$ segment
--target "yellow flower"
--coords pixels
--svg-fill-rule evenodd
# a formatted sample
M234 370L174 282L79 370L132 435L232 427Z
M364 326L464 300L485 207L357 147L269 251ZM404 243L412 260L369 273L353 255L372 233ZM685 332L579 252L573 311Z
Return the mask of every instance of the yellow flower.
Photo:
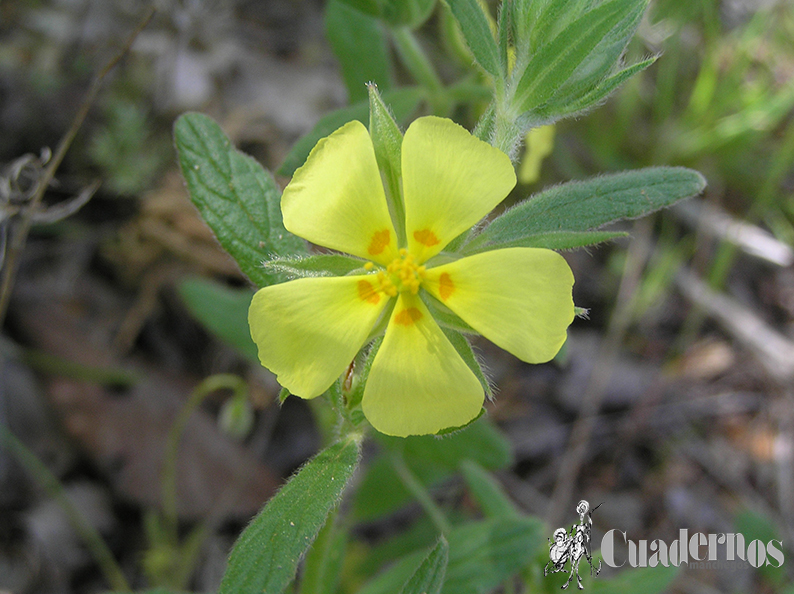
M390 316L382 343L374 359L362 399L363 412L373 427L384 433L399 436L436 433L447 428L465 425L481 412L485 390L433 318L423 300L432 295L482 335L528 363L546 362L554 357L566 339L566 330L573 318L572 274L564 258L551 250L529 248L499 249L461 258L440 253L449 242L474 225L508 194L517 181L509 157L447 119L426 116L413 122L403 137L401 156L405 241L400 245L389 210L370 135L360 122L352 121L319 142L284 191L281 202L284 225L291 232L313 243L363 258L361 271L347 276L303 278L263 288L255 294L249 312L250 329L263 365L278 375L278 381L294 395L309 399L324 393L345 370L364 345L382 315Z

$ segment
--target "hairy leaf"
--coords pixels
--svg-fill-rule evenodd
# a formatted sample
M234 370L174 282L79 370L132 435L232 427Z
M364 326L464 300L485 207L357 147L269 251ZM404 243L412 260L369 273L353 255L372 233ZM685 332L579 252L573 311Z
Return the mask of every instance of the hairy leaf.
M284 228L280 208L280 192L272 176L253 159L235 149L216 122L203 114L188 113L179 117L175 125L175 139L182 171L191 199L226 251L236 260L242 271L259 287L274 283L279 279L266 271L260 263L274 255L284 256L305 253L305 243Z
M319 453L296 473L251 522L234 545L220 587L220 594L237 594L241 592L266 592L270 594L281 594L294 578L301 558L323 526L330 511L339 501L344 490L358 465L361 446L360 436L338 442Z
M678 201L698 194L705 188L706 182L701 174L693 170L680 167L655 167L607 175L584 181L570 182L553 187L520 203L493 221L465 248L472 251L486 244L495 245L520 241L539 234L581 232L594 230L606 224L620 220L637 218L673 204Z
M461 31L477 63L487 72L496 78L500 78L507 65L500 64L500 52L491 30L490 26L481 6L477 0L446 0L453 15L460 25Z

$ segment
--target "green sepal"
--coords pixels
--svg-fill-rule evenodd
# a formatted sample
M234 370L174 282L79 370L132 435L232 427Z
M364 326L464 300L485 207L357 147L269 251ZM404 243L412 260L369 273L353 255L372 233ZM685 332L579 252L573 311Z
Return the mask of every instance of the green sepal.
M442 331L458 353L480 382L486 395L490 400L493 396L493 392L489 382L483 371L479 362L471 346L465 336L459 332L451 329L442 327Z
M347 408L352 411L359 410L370 371L376 355L383 341L383 336L379 336L372 341L369 346L356 361L354 369L354 377L352 386L350 391L347 395ZM363 420L363 413L361 413L361 417L358 421Z
M279 392L278 397L278 401L280 405L284 403L284 402L291 394L287 388L282 387Z
M306 253L306 245L303 240L289 233L283 226L280 207L280 191L271 175L249 156L237 151L217 123L203 114L187 113L178 118L174 127L174 135L182 172L192 201L223 247L235 260L244 274L257 286L265 286L280 281L278 277L268 273L261 266L262 261L274 255L284 256Z
M629 236L628 232L596 231L591 231L575 232L549 232L530 235L510 241L499 243L485 243L472 241L469 245L464 246L461 252L464 256L482 252L511 247L523 247L542 248L556 250L568 250L602 243Z
M579 232L590 231L612 222L640 217L669 206L680 200L699 194L706 186L706 179L696 171L681 167L654 167L607 175L588 180L564 183L546 190L520 203L492 221L467 247L471 249L486 244L504 244L535 235L558 232Z
M400 594L439 594L443 585L448 559L449 546L447 541L442 535L436 545L428 554L421 564L400 591Z
M369 121L369 130L375 151L376 159L385 182L386 195L390 213L397 233L399 245L405 245L405 209L401 191L401 148L403 137L399 127L387 106L382 99L376 85L368 84L370 116Z
M237 594L241 592L266 592L270 594L281 594L294 579L300 560L325 523L328 514L338 503L343 492L359 464L362 436L352 435L328 447L303 466L266 505L244 530L231 551L227 568L220 585L219 594Z
M495 104L492 102L486 109L481 116L472 133L475 137L485 142L491 142L494 133L496 122L496 113Z
M470 335L479 335L476 331L445 305L429 293L423 290L420 294L420 296L435 320L443 328L448 328L457 332Z
M286 177L292 176L297 168L303 165L312 149L320 139L327 136L348 122L354 120L360 121L366 125L368 121L369 107L369 100L365 99L351 106L330 113L322 117L309 132L295 143L276 173ZM426 96L426 91L419 87L408 87L383 92L383 101L388 104L397 120L402 121L408 118L416 109L419 103Z
M365 261L354 257L341 254L318 254L303 257L291 258L276 258L263 262L263 267L267 270L280 275L289 280L306 277L331 276L344 276L354 272L365 273Z

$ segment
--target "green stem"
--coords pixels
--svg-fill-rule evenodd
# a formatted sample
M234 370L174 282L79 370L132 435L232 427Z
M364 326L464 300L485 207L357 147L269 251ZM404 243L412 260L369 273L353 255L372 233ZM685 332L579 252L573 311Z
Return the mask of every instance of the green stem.
M59 504L66 514L68 520L93 556L108 583L114 591L130 591L131 589L121 569L110 550L97 530L90 524L86 520L67 495L63 486L55 475L39 460L37 456L4 427L0 426L0 440L16 457L24 468L29 471L55 501Z
M435 502L426 488L413 473L405 462L401 453L393 452L391 458L391 462L400 479L404 485L417 500L441 534L445 536L449 535L451 529L451 525L442 511Z
M493 136L491 140L491 144L506 154L514 164L517 162L518 154L518 150L524 134L521 128L517 123L515 118L504 112L497 103L495 107L495 119Z
M247 391L247 384L239 377L232 374L217 374L207 378L196 387L178 415L171 428L168 435L162 473L162 499L164 518L172 535L174 544L178 542L177 529L176 465L178 454L178 446L190 415L211 394L222 389L229 389L235 392L236 396Z
M449 102L444 86L435 69L411 30L406 27L394 27L391 31L397 51L404 65L417 82L427 89L432 111L438 115L447 115L450 107Z

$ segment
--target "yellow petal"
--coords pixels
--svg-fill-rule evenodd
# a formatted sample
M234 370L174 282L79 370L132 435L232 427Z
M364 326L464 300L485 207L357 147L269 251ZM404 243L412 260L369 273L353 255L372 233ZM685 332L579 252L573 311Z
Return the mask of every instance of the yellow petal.
M430 116L416 119L406 131L402 146L402 175L409 251L420 263L440 252L447 243L474 225L504 199L516 183L516 176L509 158L503 152L476 138L462 127L447 119Z
M254 295L249 311L249 324L253 341L257 345L261 364L277 375L279 383L293 394L305 398L313 398L323 393L346 369L362 346L388 301L383 294L376 292L374 283L366 276L305 278L263 288Z
M370 136L363 124L357 121L351 121L327 137L319 141L309 155L305 164L297 170L282 195L281 203L284 225L291 232L314 243L384 264L391 262L397 256L397 239L390 216Z
M572 295L573 275L564 258L551 250L531 248L507 248L474 255L426 271L423 286L478 332L497 345L529 363L540 363L548 361L554 357L565 341L568 327L575 315Z
M381 346L373 362L362 400L363 412L374 428L385 434L399 436L434 434L446 428L462 426L477 416L482 408L484 393L480 383L444 335L420 299L407 293L402 293L394 309Z

